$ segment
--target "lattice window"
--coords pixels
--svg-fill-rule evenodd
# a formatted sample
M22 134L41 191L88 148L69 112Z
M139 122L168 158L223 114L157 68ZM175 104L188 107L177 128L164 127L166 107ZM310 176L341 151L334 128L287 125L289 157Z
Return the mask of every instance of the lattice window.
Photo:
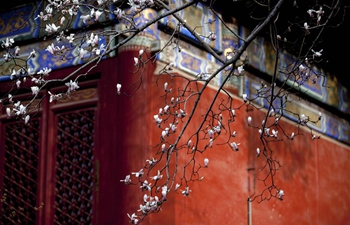
M2 198L1 197L2 205L0 215L1 224L22 224L20 225L28 224L32 225L35 224L36 216L36 201L37 187L38 165L39 135L39 119L32 119L29 126L19 122L11 123L5 125L4 170L3 190L1 190Z
M56 161L55 213L54 224L92 224L92 215L94 179L94 165L93 161L94 145L94 122L95 110L87 110L66 114L58 114L58 127Z

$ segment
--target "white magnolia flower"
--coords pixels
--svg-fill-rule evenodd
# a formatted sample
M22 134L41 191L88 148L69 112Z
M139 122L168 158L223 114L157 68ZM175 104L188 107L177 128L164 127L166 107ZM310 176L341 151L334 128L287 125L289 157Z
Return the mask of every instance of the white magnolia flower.
M281 200L283 200L284 192L283 190L279 190L277 194L278 198Z
M247 118L248 126L250 126L251 125L252 119L250 116Z
M149 163L149 165L152 165L156 163L158 161L156 159L152 158L153 159L148 159L145 161Z
M237 133L235 130L232 134L233 137L236 137Z
M138 66L139 64L139 59L136 57L134 57L134 66Z
M142 168L141 170L140 168L140 171L136 172L132 172L132 174L133 174L137 177L142 177L144 173Z
M272 136L276 138L277 140L278 136L277 138L278 134L278 131L277 131L273 129L272 130Z
M177 191L177 190L180 186L181 185L177 183L175 186L174 190Z
M210 159L206 158L204 160L204 166L207 167L208 167L209 160Z
M312 48L311 50L313 53L313 58L321 57L322 55L322 53L323 49L322 49L319 51L314 51Z
M308 118L308 117L303 114L300 116L300 120L302 123L306 123Z
M163 110L165 114L168 113L168 109L171 107L168 105L166 105Z
M24 119L24 123L27 124L28 123L30 119L30 115L26 115L26 117Z
M99 10L98 10L94 13L95 21L98 21L100 17L102 14L103 13Z
M6 108L6 112L8 117L12 116L11 115L11 109L10 108Z
M164 84L164 91L167 92L167 88L168 84L166 81Z
M157 114L156 114L153 116L156 123L158 126L162 121L162 119L158 117L160 116Z
M37 86L33 86L31 87L32 95L37 95L39 91L39 87Z
M242 65L237 68L238 74L242 74L242 73L244 70L243 65Z
M243 101L246 102L248 101L247 96L247 94L243 94L242 97L243 97Z
M213 140L214 139L210 138L209 143L209 147L212 148L213 144Z
M208 38L210 41L215 41L217 37L215 33L211 32L210 31Z
M117 93L120 94L121 92L120 93L122 85L118 83L116 86L117 90Z
M49 90L48 92L50 96L49 101L50 102L51 102L55 100L57 100L63 97L62 94L52 94Z
M79 88L78 83L79 82L75 81L69 80L71 81L64 84L68 87L68 91L67 92L69 93L74 91L78 89Z
M64 23L66 18L63 16L62 16L60 20L60 25L64 25L62 24Z
M59 30L60 26L56 26L53 22L52 24L46 24L46 26L45 31L49 34L55 33Z
M130 184L131 182L130 175L127 175L124 180L120 180L120 182L122 182L126 184Z
M236 115L235 110L233 108L231 111L232 116L235 117Z
M208 132L209 138L212 139L214 132L212 129L209 129Z
M182 193L184 196L188 196L191 191L191 189L190 191L188 186L185 188L186 189L182 191Z
M1 46L5 48L10 48L14 43L14 38L6 38L6 39L4 42L3 40Z
M35 58L36 54L35 50L33 49L30 53L28 57L28 59L33 58Z
M238 145L239 147L240 143L237 144L236 142L233 142L230 144L233 149L234 147L234 150L238 151L239 150Z
M166 185L165 184L162 188L162 195L163 199L166 199L166 194L167 196L168 189Z
M117 8L114 12L114 13L117 17L118 21L119 20L125 15L124 11L119 8Z
M191 147L192 141L193 140L189 140L187 144L188 147Z
M50 68L49 68L46 67L42 69L36 74L46 76L53 70Z
M130 219L130 223L135 224L139 223L138 222L137 216L134 212L132 215L127 214Z
M293 131L290 138L292 140L293 140L295 135Z
M145 180L140 187L141 189L151 191L151 183L147 183L149 182L146 180ZM144 197L147 196L146 193Z
M74 39L74 35L76 34L71 33L70 35L65 38L70 42L68 43L73 43Z
M17 57L19 54L20 49L17 45L14 50L14 53Z
M20 88L21 81L19 80L17 80L16 83L17 88Z
M308 32L309 34L309 24L308 26L307 22L304 23L304 28L307 34Z
M151 180L158 180L162 178L163 177L162 173L161 175L159 169L157 174L158 175L156 175L152 177L151 176Z
M86 55L88 51L82 48L81 48L79 52L80 58L83 59L85 55Z
M143 55L144 51L142 48L140 51L139 49L139 57L141 57Z
M260 155L260 149L258 148L256 149L257 155L255 156L259 157Z

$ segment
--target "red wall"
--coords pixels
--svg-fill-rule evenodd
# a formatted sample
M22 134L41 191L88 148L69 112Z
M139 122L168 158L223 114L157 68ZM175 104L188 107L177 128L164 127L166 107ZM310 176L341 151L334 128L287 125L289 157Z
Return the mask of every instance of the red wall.
M275 177L275 184L284 190L285 194L283 202L273 197L270 201L252 202L252 224L349 224L350 188L349 174L350 168L349 160L350 154L349 147L336 142L326 137L312 141L310 131L301 129L300 134L293 141L283 137L281 129L278 130L283 141L269 143L275 155L281 166ZM246 120L249 114L253 119L253 123L260 124L264 115L257 110L246 112L244 107L237 111L236 121L232 124L238 134L234 141L241 143L239 152L234 152L227 146L216 146L197 156L200 163L206 157L210 158L209 169L200 170L205 179L201 182L190 183L191 195L186 197L172 191L169 195L169 200L164 204L161 212L154 214L147 218L144 224L248 224L247 215L247 197L253 193L260 194L264 187L262 182L257 181L254 189L254 171L259 179L264 174L258 172L265 161L264 157L256 158L255 148L262 147L257 130L247 126ZM121 169L124 173L119 173L121 180L132 171L137 171L145 164L145 160L154 156L150 153L156 151L150 147L159 143L160 132L153 123L152 116L158 112L159 107L164 107L164 101L160 96L164 95L163 86L165 81L172 82L168 79L161 77L157 84L145 85L145 81L136 94L131 98L119 97L118 102L123 108L118 114L123 121L120 132L120 138L124 141L119 143L120 147L119 151L123 151ZM121 183L117 188L120 192L120 199L116 205L122 219L120 224L128 224L126 214L136 212L142 202L143 194L138 187L126 187ZM202 98L192 124L185 133L183 144L187 141L189 136L198 128L193 124L198 124L211 100L215 90L211 89L205 92ZM280 125L286 133L297 132L296 124L280 120ZM173 89L183 86L185 82L180 79L176 79ZM130 58L136 55L136 51L132 53L123 53L120 58ZM146 75L143 79L155 81L157 75ZM233 106L237 107L241 105L242 101L235 99ZM225 134L218 141L225 142ZM124 82L125 77L117 77ZM219 100L226 96L220 95ZM255 169L247 171L249 167Z

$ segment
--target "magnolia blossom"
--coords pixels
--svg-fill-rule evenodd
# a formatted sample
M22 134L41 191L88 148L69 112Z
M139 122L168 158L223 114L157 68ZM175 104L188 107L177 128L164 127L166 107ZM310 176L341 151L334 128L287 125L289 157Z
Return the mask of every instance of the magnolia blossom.
M6 112L8 117L12 116L11 115L11 109L10 108L6 108Z
M36 54L35 50L33 49L30 53L28 57L28 59L33 58L35 58Z
M82 60L87 53L88 53L88 51L82 48L81 48L79 52L79 55Z
M284 192L283 190L279 190L277 194L278 198L281 200L283 200Z
M272 130L272 136L276 138L277 140L278 136L277 138L278 133L279 132L273 129Z
M215 41L217 37L215 33L210 32L208 38L210 41Z
M303 123L306 123L308 118L307 119L307 115L306 117L303 113L300 117L300 121Z
M248 98L247 100L247 94L243 94L242 97L243 97L243 101L246 102L247 102Z
M161 125L160 124L162 121L161 117L160 119L159 116L160 115L156 114L153 116L155 121L157 125Z
M48 92L50 96L49 101L50 102L51 102L55 100L57 100L63 97L62 94L52 94L49 90Z
M185 188L186 189L182 191L182 193L184 196L188 196L191 191L191 189L190 191L188 186Z
M321 57L322 55L322 53L323 49L322 49L319 51L314 51L312 48L311 50L313 53L313 58Z
M208 167L209 160L210 159L206 158L204 160L204 166L207 167Z
M20 88L21 81L19 80L17 80L16 83L17 88Z
M6 38L6 39L4 42L3 40L1 46L5 48L9 48L13 45L14 41L14 38Z
M235 110L233 108L231 111L232 116L235 117L236 115Z
M237 133L235 130L232 134L233 137L236 137Z
M162 188L162 194L164 201L166 198L166 194L167 196L168 189L166 185L165 184Z
M242 73L244 70L243 65L242 65L237 68L238 74L242 74Z
M70 35L65 38L70 42L68 43L73 43L74 39L74 35L76 34L71 33Z
M134 66L138 66L139 64L139 59L136 57L134 57Z
M209 138L212 138L213 137L214 131L211 129L209 129L208 132Z
M57 32L60 27L61 26L57 26L53 23L51 24L46 24L46 26L45 31L49 34L51 34Z
M258 148L256 149L257 155L255 156L259 157L260 155L260 149Z
M233 142L230 144L232 148L234 148L237 152L239 150L238 145L240 145L238 142L238 144L235 142Z
M30 119L30 115L26 115L24 119L24 123L27 124L28 123Z
M117 93L120 94L122 92L120 92L122 85L118 83L116 86L117 90Z
M17 45L14 50L14 53L17 57L19 54L20 49Z
M137 172L132 172L132 174L134 174L137 178L138 176L138 178L143 176L144 172L143 173L143 169L139 169L141 170Z
M119 20L125 15L124 11L119 8L117 8L114 12L114 13L117 17L118 21Z
M309 33L309 26L306 21L304 24L304 26L306 33Z
M38 94L40 89L39 88L38 86L33 86L31 87L32 95L37 95Z
M187 143L187 146L190 147L191 147L192 141L193 140L189 140Z
M162 178L163 177L162 173L161 175L159 169L157 174L158 175L156 175L152 177L151 176L151 180L158 180Z
M168 92L167 91L167 88L168 84L166 81L164 84L164 91Z
M49 68L46 67L42 69L36 74L46 76L53 70L50 68Z
M124 180L120 180L120 182L122 182L126 184L132 183L131 182L130 175L127 175Z
M293 131L290 137L291 140L293 140L295 135Z
M145 180L140 187L141 189L151 191L151 183L147 183L149 182L146 180Z
M134 224L138 224L138 221L137 216L134 212L132 215L127 214L130 219L130 223Z
M248 126L252 125L251 124L252 118L250 116L247 118Z
M74 91L79 88L78 83L79 82L75 81L69 80L71 81L64 84L68 87L68 89L67 93L73 92Z

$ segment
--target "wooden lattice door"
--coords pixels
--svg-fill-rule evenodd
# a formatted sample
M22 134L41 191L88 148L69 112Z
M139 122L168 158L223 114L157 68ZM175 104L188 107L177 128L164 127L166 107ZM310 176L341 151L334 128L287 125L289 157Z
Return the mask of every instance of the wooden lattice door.
M92 224L92 219L94 183L95 168L94 161L94 133L95 109L85 109L83 110L59 114L56 115L57 125L57 140L55 174L55 209L54 224Z
M1 189L1 195L0 224L12 224L16 225L20 224L25 225L25 224L32 225L36 223L38 181L39 150L40 130L40 119L33 119L28 126L17 121L3 124L1 133L3 136L1 142L3 151L1 151L3 165L1 165L3 182Z

